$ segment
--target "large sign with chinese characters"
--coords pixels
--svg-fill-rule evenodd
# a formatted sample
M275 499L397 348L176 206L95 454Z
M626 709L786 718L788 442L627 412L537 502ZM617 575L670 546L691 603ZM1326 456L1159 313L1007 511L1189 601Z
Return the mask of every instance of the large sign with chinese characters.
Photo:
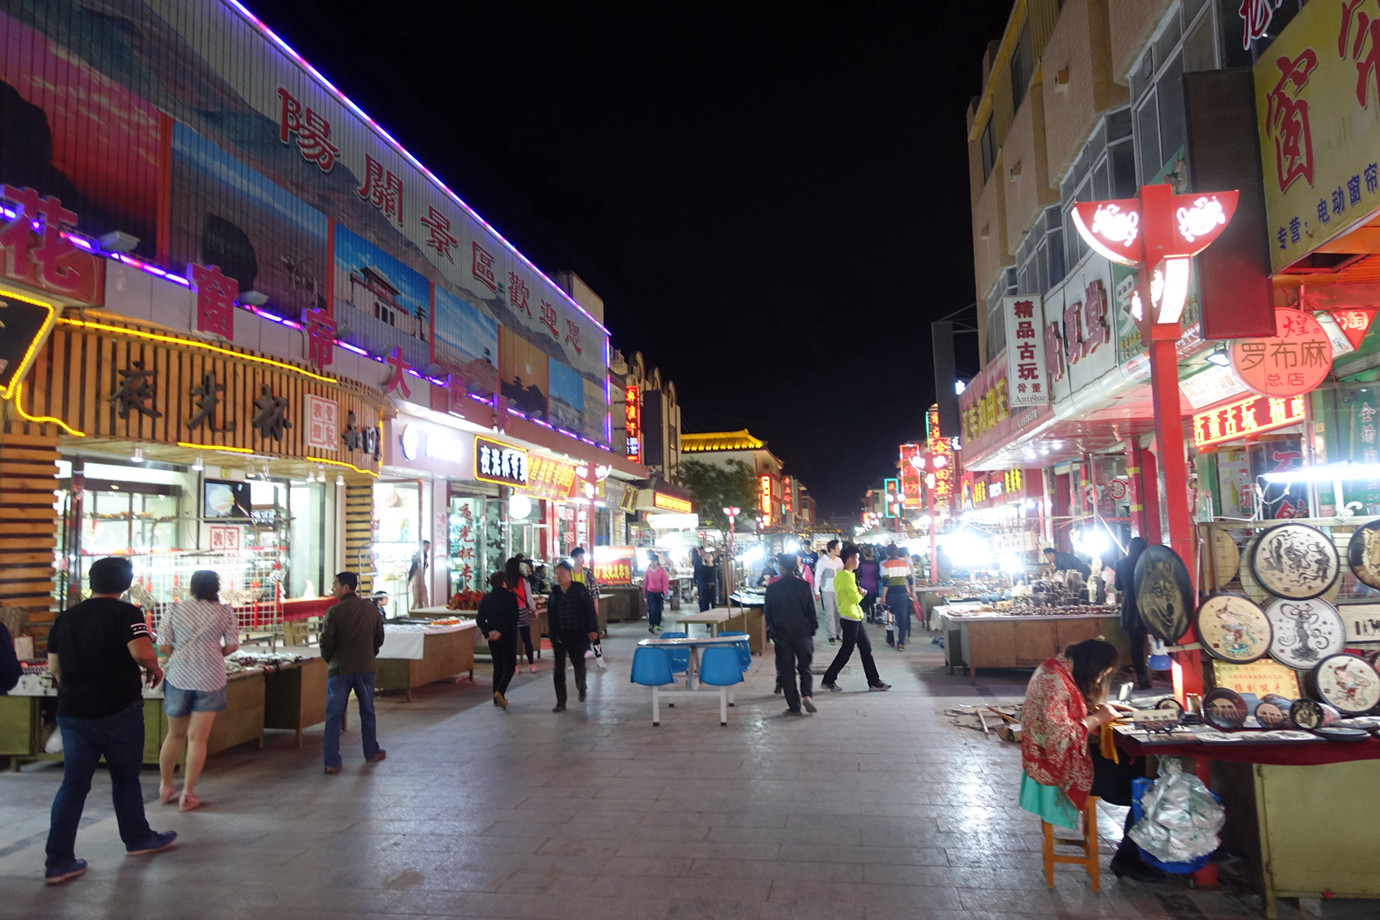
M1056 406L1072 393L1092 384L1116 366L1117 348L1114 341L1115 319L1111 266L1107 260L1094 255L1045 296L1043 337L1045 362L1050 397Z
M1285 397L1309 392L1326 379L1332 365L1332 346L1328 334L1312 315L1293 309L1277 309L1276 314L1277 335L1269 338L1234 339L1229 350L1232 369L1240 381L1252 391L1268 397Z
M933 499L935 510L947 513L950 509L950 503L954 492L955 476L954 453L950 442L940 429L939 411L937 406L930 406L926 416L926 445L929 453L928 466L925 483Z
M96 17L79 4L49 9L9 3L0 14L0 82L46 131L11 131L0 149L0 179L35 183L33 208L51 205L39 228L42 237L71 226L91 239L120 230L133 242L133 257L184 278L190 263L217 270L215 304L234 294L266 311L303 322L313 309L348 343L378 356L391 355L484 397L499 393L522 412L602 443L608 443L608 331L479 216L239 5L219 0L131 0ZM76 261L103 262L78 249L54 258L53 240L42 240L21 262L43 289L85 300L70 288ZM234 335L234 313L217 310L192 324L215 335ZM499 328L513 336L508 349L499 348ZM171 71L155 63L177 60Z
M580 479L576 465L533 453L530 457L530 464L526 488L531 494L550 500L565 501L577 496L576 492Z
M1275 429L1302 423L1304 419L1304 397L1300 395L1288 398L1255 397L1194 414L1192 424L1195 445L1200 449L1214 445L1234 441Z
M626 457L630 460L641 463L642 455L641 396L640 388L634 385L630 385L625 388L625 417Z
M900 444L900 463L899 468L903 508L910 510L919 510L922 506L921 491L922 475L927 462L920 444L916 443Z
M1010 382L1008 400L1009 408L1046 405L1049 401L1046 370L1046 337L1043 331L1043 315L1042 296L1005 296L1003 306L1006 340L1007 378ZM1105 315L1105 296L1101 301Z
M474 438L474 478L479 481L525 488L529 481L529 455L525 449L479 436Z
M631 546L597 546L592 549L594 576L598 585L631 585L633 580L633 566L637 550Z
M658 509L673 512L687 514L693 512L693 505L691 501L659 491L653 491L653 506Z
M29 187L1 184L0 190L0 253L0 271L5 279L36 289L69 304L100 305L104 296L104 261L74 244L65 232L77 228L78 216L58 199ZM0 176L12 175L6 169L0 154ZM15 149L19 146L12 134L8 141Z
M1257 121L1263 166L1267 223L1270 233L1271 267L1278 272L1366 220L1380 205L1380 11L1372 0L1335 0L1307 4L1254 65Z

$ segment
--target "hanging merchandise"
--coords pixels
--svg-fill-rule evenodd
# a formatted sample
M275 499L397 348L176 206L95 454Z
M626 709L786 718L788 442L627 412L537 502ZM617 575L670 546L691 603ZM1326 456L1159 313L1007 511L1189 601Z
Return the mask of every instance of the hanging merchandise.
M1364 584L1373 588L1380 588L1380 520L1373 520L1357 528L1353 533L1348 543L1347 556L1348 566L1355 577Z
M1316 690L1319 697L1345 715L1355 716L1367 713L1380 703L1380 676L1370 664L1358 656L1344 653L1330 656L1320 662L1315 671Z
M1336 581L1340 570L1340 562L1336 548L1329 537L1316 527L1300 523L1289 523L1272 527L1258 538L1251 553L1252 572L1263 588L1277 597L1298 600L1315 598L1327 592Z
M1174 643L1188 630L1192 601L1192 590L1187 570L1181 558L1168 546L1156 545L1146 548L1137 562L1134 575L1137 609L1150 634L1166 642Z
M1218 833L1225 823L1225 811L1218 798L1194 774L1184 771L1178 759L1168 758L1163 761L1163 774L1154 781L1139 779L1133 783L1137 793L1134 809L1139 815L1129 833L1150 864L1169 872L1186 873L1201 867L1219 844Z
M1244 596L1228 593L1219 593L1208 598L1201 605L1195 616L1196 631L1204 647L1214 658L1238 664L1254 662L1267 654L1273 633L1270 621L1261 608Z
M1277 599L1264 609L1274 631L1269 653L1277 661L1296 670L1310 670L1326 657L1342 652L1345 647L1345 624L1336 608L1321 598L1300 601Z

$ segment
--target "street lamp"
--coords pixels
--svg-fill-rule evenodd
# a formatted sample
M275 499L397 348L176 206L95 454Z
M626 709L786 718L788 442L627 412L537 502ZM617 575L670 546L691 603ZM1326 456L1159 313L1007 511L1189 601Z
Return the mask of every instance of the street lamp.
M729 526L728 531L728 554L729 560L728 573L729 583L726 587L726 592L730 595L734 592L736 580L736 560L734 546L735 519L741 512L741 508L737 506L722 507L722 511L728 519Z

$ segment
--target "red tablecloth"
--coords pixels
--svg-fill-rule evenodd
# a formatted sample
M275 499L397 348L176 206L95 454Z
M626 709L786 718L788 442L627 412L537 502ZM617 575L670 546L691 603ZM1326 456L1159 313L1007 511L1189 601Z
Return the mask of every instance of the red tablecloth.
M287 600L282 602L283 620L288 621L304 620L311 617L324 616L328 608L337 602L333 597Z
M1315 765L1364 760L1380 759L1380 739L1372 738L1357 742L1343 742L1325 741L1295 744L1251 744L1247 742L1147 745L1131 738L1116 736L1116 742L1122 750L1134 757L1149 755L1183 757L1195 757L1213 760L1276 765Z

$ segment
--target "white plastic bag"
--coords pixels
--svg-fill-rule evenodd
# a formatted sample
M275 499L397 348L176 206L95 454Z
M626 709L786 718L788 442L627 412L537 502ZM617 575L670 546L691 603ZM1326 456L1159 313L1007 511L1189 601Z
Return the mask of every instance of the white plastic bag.
M1185 772L1177 759L1169 758L1163 762L1162 775L1144 792L1141 801L1144 816L1129 831L1132 840L1151 856L1168 863L1185 863L1214 852L1219 844L1218 834L1225 821L1225 810L1215 796L1194 774Z

